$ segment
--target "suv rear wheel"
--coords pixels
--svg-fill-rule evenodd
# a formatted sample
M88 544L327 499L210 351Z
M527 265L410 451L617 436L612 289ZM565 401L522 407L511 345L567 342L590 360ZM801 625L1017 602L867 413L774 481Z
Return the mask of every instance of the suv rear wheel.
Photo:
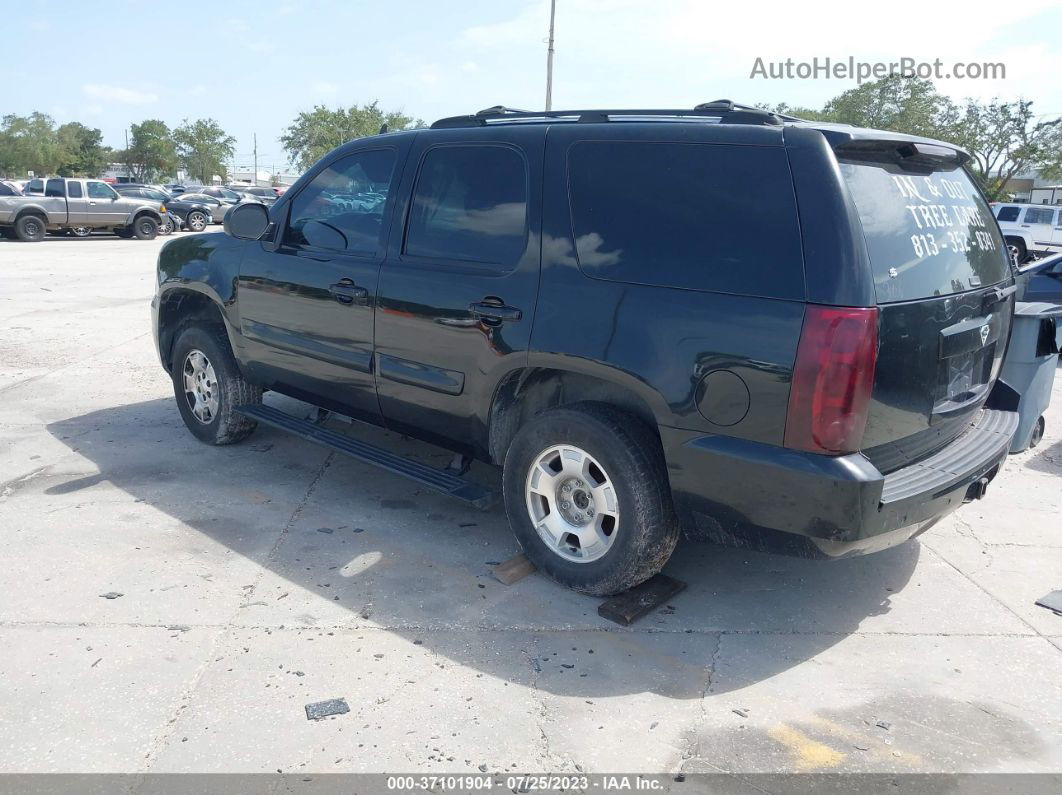
M542 571L561 584L593 595L610 595L627 590L662 570L678 541L679 526L672 507L669 482L658 439L640 420L604 404L581 403L544 412L519 430L506 456L503 474L503 488L508 519L526 556Z
M1005 241L1007 245L1009 253L1017 265L1023 264L1027 257L1027 250L1025 242L1021 238L1013 237L1005 237Z
M257 423L235 412L236 406L261 403L262 389L249 383L241 376L223 329L216 326L190 326L181 332L174 346L171 371L175 396L181 416L189 430L200 440L215 445L231 444L243 440L255 430Z

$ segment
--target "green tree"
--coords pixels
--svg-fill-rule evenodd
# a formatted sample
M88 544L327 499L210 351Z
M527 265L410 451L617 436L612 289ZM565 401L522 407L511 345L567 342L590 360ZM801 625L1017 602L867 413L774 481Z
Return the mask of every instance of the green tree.
M133 179L138 182L151 181L164 174L173 173L176 167L177 159L174 138L169 128L162 120L150 119L130 126L130 146L120 156L128 168Z
M179 158L182 166L188 174L204 184L210 184L214 175L219 175L225 182L227 173L225 163L233 157L236 139L226 133L214 119L201 119L191 123L186 120L174 133Z
M972 153L969 169L978 179L989 198L994 200L1007 199L1006 183L1018 175L1037 169L1043 178L1051 180L1062 176L1062 118L1046 119L1038 122L1032 111L1033 102L1022 100L1010 103L1003 103L996 100L986 103L967 99L950 139Z
M25 117L12 114L4 116L0 125L0 173L17 178L25 178L29 170L39 176L55 174L64 157L56 132L53 119L46 114L35 112Z
M113 153L110 148L102 145L102 132L98 129L88 127L78 122L71 122L58 127L56 134L63 158L57 169L59 176L83 176L92 177L99 176L106 168Z
M891 76L844 92L827 102L821 111L789 108L781 105L769 109L804 118L900 132L941 139L958 145L970 152L972 158L968 167L991 200L1006 198L1008 180L1036 169L1045 180L1062 179L1062 118L1038 120L1032 111L1032 102L1025 100L1007 103L996 100L987 103L972 99L959 104L940 94L930 81L917 78Z
M900 131L916 135L941 138L951 134L956 118L956 108L950 99L938 93L932 82L924 79L894 75L844 92L827 103L821 113L829 121L877 129Z
M376 100L363 106L353 105L348 108L338 108L332 110L322 105L315 106L312 110L300 113L279 140L295 166L303 170L307 169L329 151L350 140L377 134L385 123L391 132L425 125L421 120L416 120L398 111L383 111Z

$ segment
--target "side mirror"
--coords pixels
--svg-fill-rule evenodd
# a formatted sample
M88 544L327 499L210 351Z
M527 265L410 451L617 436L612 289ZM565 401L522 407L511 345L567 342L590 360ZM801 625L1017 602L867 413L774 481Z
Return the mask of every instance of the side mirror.
M224 216L223 225L224 231L232 237L243 240L260 240L268 229L270 225L268 212L264 205L248 204L233 205Z

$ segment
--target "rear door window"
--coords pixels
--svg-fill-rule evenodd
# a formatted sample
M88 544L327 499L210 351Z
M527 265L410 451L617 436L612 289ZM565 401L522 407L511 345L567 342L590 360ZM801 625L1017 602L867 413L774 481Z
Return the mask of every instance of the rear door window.
M70 198L83 198L83 192L81 183L76 181L71 181L67 184L68 196Z
M802 254L794 192L785 151L776 147L664 142L587 141L574 144L568 155L570 201L575 247L580 268L589 276L607 280L708 291L798 299L805 296Z
M527 206L528 186L527 167L523 155L514 149L499 145L444 145L429 149L422 161L414 194L404 251L406 255L432 259L471 262L506 270L516 265L527 248Z
M1003 222L1016 222L1020 212L1020 207L1008 206L1004 206L999 209L997 216L998 221Z
M1050 224L1054 214L1054 210L1047 208L1030 207L1026 209L1023 223L1030 224Z
M65 197L64 180L60 179L49 179L46 184L45 193L46 197Z
M914 300L960 293L998 283L1007 277L1010 270L997 224L991 222L991 210L963 169L914 172L895 163L846 161L842 159L840 166L858 210L873 272L878 303Z

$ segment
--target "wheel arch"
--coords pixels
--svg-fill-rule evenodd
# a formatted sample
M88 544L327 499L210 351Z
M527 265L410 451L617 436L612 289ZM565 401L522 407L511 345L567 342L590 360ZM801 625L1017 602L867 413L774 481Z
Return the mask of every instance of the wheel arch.
M172 351L178 332L184 326L197 321L205 325L215 325L223 329L232 347L232 342L228 323L219 301L202 290L182 286L169 289L162 293L159 299L158 316L158 340L160 357L168 373L172 368Z
M44 222L46 226L55 226L49 221L46 210L38 206L29 206L19 210L11 222L12 227L16 224L23 218L30 215L40 217Z
M549 409L581 402L597 402L614 406L638 418L659 438L657 415L646 398L634 387L612 377L556 367L530 366L509 371L502 379L495 390L489 411L488 434L488 454L491 462L501 465L513 439L521 426L534 417Z
M127 225L131 226L133 224L140 218L146 215L151 217L158 224L162 223L161 215L156 211L150 208L144 207L136 210L129 216Z

